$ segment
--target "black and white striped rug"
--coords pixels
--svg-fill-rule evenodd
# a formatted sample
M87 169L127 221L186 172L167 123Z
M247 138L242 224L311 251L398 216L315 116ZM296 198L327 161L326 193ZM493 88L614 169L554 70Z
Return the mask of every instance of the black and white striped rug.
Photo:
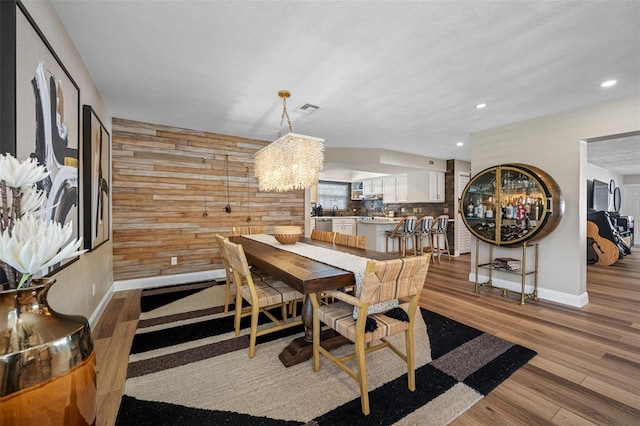
M243 332L237 338L233 332L233 314L222 313L224 285L196 285L144 291L141 304L143 310L132 346L125 389L117 419L117 425L307 425L353 425L362 424L443 425L450 422L474 404L535 356L535 352L424 309L420 310L416 323L416 392L407 389L406 364L389 350L378 351L367 356L371 414L365 417L361 412L358 384L326 359L321 359L321 370L314 373L311 361L287 368L278 360L278 354L292 339L302 334L302 328L293 328L259 338L255 358L248 359L248 322L243 322ZM347 346L335 351L350 351Z

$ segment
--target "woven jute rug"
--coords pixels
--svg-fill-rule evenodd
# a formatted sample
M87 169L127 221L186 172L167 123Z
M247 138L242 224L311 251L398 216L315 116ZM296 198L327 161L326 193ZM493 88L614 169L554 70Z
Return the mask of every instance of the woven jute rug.
M407 389L406 364L388 349L367 355L371 415L365 417L361 412L358 384L326 359L321 359L321 370L314 373L311 361L285 368L277 356L289 342L303 333L303 328L293 328L259 338L255 358L248 358L248 322L244 321L241 336L233 334L233 313L222 313L224 286L208 283L145 291L141 300L142 313L132 346L125 389L117 419L117 425L218 425L350 425L365 424L388 425L444 425L450 422L486 395L534 356L535 352L421 308L416 323L416 392ZM334 351L339 354L353 349L347 345ZM403 334L397 342L403 347Z

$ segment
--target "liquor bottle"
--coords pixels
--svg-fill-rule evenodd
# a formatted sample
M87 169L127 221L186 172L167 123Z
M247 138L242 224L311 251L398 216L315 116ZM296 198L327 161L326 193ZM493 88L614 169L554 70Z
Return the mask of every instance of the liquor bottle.
M474 205L470 198L467 208L467 215L468 217L472 217L474 214Z
M522 198L519 198L518 201L516 209L516 219L520 221L525 219L525 209L524 202Z
M531 218L531 200L529 195L527 195L526 198L524 205L525 209L525 215L527 218Z
M510 198L508 202L506 207L505 214L506 219L512 219L514 214L514 208L512 203L512 199Z
M484 218L485 217L486 205L485 205L483 200L482 197L480 197L478 205L478 217Z
M494 216L494 206L493 197L488 197L487 203L486 204L486 208L485 217L488 218L493 218Z

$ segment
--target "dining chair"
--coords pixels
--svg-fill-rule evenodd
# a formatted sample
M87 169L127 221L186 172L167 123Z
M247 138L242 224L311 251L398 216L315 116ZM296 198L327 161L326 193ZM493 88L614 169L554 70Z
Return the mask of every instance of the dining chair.
M265 227L263 226L244 226L240 227L232 227L232 236L248 235L261 234L265 233Z
M415 390L414 320L421 291L424 285L430 262L431 253L419 256L381 261L368 260L362 286L358 297L333 290L326 292L329 296L336 298L336 302L321 306L315 294L311 298L313 309L313 370L320 371L320 356L322 354L359 383L362 412L366 415L370 414L366 365L366 355L374 351L388 347L407 363L408 387L411 391ZM320 336L321 322L354 343L355 352L338 358L321 345ZM409 302L387 312L368 314L370 305L386 302L402 298L409 298ZM404 352L387 340L388 336L402 332L405 334L405 348ZM357 371L345 363L355 358ZM357 321L354 317L354 307L357 307Z
M250 234L249 229L249 227L245 226L241 226L243 227L232 227L232 234L233 236L248 235Z
M296 303L304 298L303 294L293 289L283 282L274 278L269 279L255 280L250 270L242 245L225 240L224 245L229 264L233 272L236 287L235 332L236 336L240 334L240 322L242 317L251 316L249 358L253 358L255 354L256 338L259 336L295 326L302 324L301 317L287 318L287 307L292 303ZM260 312L273 322L273 326L258 330L258 319ZM270 310L281 307L281 319L276 318ZM243 309L243 301L248 303L247 307Z
M350 234L344 234L336 232L334 238L334 243L337 245L348 246L349 238Z
M265 232L265 226L249 226L249 234L251 235L260 234L264 234Z
M398 240L400 250L402 257L406 256L407 241L411 239L414 257L417 253L414 233L414 229L417 218L416 216L407 216L409 217L402 218L393 230L386 232L386 251L389 252L389 241L394 239Z
M364 249L366 244L366 235L357 235L345 234L335 233L334 243L337 245L359 248Z
M424 241L426 237L426 239L429 245L428 246L429 251L432 251L431 238L431 230L434 220L433 216L427 215L422 217L415 223L414 233L416 245L418 253L424 253L425 246L424 245Z
M450 262L450 253L448 241L447 232L449 217L448 215L439 215L434 219L431 231L431 237L432 251L434 258L437 257L437 261L440 263L442 254L446 254ZM443 246L441 246L441 242L443 242Z
M334 241L335 235L336 233L329 231L323 231L315 229L313 229L311 235L311 239L327 242L329 242L333 243Z

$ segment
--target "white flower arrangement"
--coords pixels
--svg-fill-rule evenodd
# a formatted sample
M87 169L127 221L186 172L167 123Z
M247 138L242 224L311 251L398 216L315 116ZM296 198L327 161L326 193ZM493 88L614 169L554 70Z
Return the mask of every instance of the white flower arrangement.
M20 288L27 283L32 275L67 258L79 256L87 250L78 250L82 242L82 238L69 242L73 232L72 223L61 224L39 217L45 210L40 207L45 204L46 196L45 192L37 189L37 183L48 176L49 172L33 158L21 162L9 154L1 154L0 159L0 266L5 272L11 289Z

